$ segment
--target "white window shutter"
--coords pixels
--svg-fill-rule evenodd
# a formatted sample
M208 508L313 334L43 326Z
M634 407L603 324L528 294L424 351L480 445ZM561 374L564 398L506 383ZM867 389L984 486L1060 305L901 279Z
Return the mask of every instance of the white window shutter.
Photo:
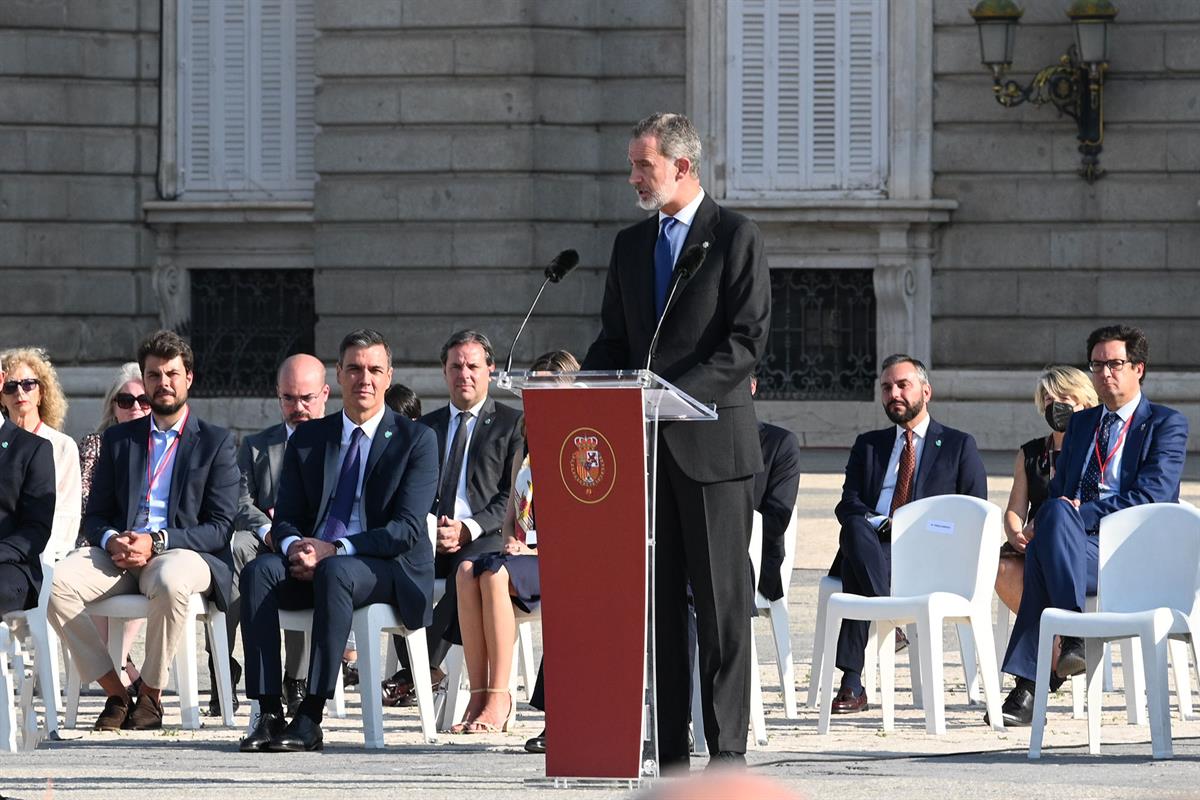
M729 0L728 128L730 141L729 185L733 194L776 196L813 191L882 190L886 177L886 0Z
M187 43L180 70L181 136L184 196L205 199L310 199L313 182L315 51L315 0L182 0L180 41Z

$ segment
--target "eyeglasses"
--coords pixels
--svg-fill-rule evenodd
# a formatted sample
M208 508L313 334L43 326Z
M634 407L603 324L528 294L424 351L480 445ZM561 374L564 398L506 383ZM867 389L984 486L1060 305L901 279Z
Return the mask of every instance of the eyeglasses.
M145 394L135 396L129 393L118 393L114 399L118 407L125 410L130 410L136 402L143 410L151 407L151 399Z
M279 399L284 403L295 405L301 405L308 406L314 403L318 398L319 394L309 394L297 396L286 394L279 394Z
M1115 373L1120 372L1126 364L1134 363L1127 359L1111 359L1109 360L1093 360L1088 362L1087 366L1090 371L1097 374L1102 373L1106 366L1110 372Z
M15 395L19 388L26 393L30 393L36 388L40 387L40 381L34 377L21 380L10 380L3 383L2 390L4 394Z

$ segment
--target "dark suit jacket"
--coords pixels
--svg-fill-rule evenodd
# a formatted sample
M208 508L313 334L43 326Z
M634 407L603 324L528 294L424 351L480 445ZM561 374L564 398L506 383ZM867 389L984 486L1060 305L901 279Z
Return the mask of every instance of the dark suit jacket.
M758 590L768 601L783 598L783 579L780 573L785 553L785 535L796 501L801 473L800 462L800 446L796 435L787 429L760 421L759 432L765 468L755 476L754 496L756 509L762 516L762 554Z
M1168 407L1150 403L1143 394L1131 420L1122 449L1118 492L1108 497L1080 505L1079 511L1087 531L1097 531L1104 516L1127 507L1154 502L1177 502L1188 437L1188 422L1182 414ZM1078 412L1072 416L1063 440L1063 449L1057 462L1058 466L1050 485L1049 498L1076 497L1085 463L1092 452L1092 443L1105 409L1102 405Z
M661 427L663 440L686 475L699 482L715 482L751 476L763 469L756 417L749 388L749 375L763 353L769 331L771 304L770 279L761 235L752 220L718 205L707 194L697 210L683 247L709 242L708 258L680 288L664 313L665 319L651 370L703 403L716 404L719 417L716 422L667 423ZM618 233L614 243L601 310L601 332L582 362L585 370L643 369L656 326L653 254L659 226L656 214Z
M271 517L266 513L274 507L287 439L286 425L281 423L243 438L237 453L237 464L242 478L238 512L234 524L234 529L255 532L262 526L271 524Z
M25 431L6 419L0 419L0 564L14 564L25 574L35 595L40 588L42 579L40 556L50 538L56 499L55 467L50 442Z
M240 475L237 468L233 434L226 429L206 423L193 414L189 414L176 451L167 511L168 549L189 549L200 554L211 570L215 598L220 608L225 609L232 592L233 565L230 547L233 519L237 509ZM133 527L146 488L148 443L152 416L113 426L105 431L83 522L83 529L90 544L98 548L104 533L109 530L125 531Z
M466 455L467 491L473 518L481 527L483 535L498 535L501 528L510 491L513 460L522 452L523 442L519 425L522 415L520 411L497 402L489 396L481 409L473 431ZM419 422L433 429L437 438L439 464L445 456L450 417L449 406L444 406L421 417ZM435 497L432 507L435 511L439 499Z
M942 425L931 418L917 469L913 491L913 500L941 495L960 494L987 500L987 475L972 435ZM844 526L851 517L874 515L890 457L896 441L896 429L894 425L884 429L861 434L853 445L847 465L842 497L835 510L838 521ZM839 575L841 554L839 550L830 571L830 575Z
M431 431L385 408L369 451L359 512L365 530L347 537L359 556L393 560L395 572L395 604L404 625L412 629L427 626L431 622L433 581L433 548L428 534L427 515L437 486L438 466L435 437ZM343 415L340 411L297 427L286 447L276 502L272 540L276 549L290 536L321 537L317 527L325 518L327 506L336 488L340 467L339 454Z

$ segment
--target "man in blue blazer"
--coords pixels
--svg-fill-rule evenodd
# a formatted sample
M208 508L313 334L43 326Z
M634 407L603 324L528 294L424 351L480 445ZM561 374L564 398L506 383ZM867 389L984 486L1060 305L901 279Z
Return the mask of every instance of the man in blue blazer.
M1141 392L1148 358L1148 343L1141 329L1116 324L1094 330L1087 340L1088 366L1102 405L1075 413L1070 420L1049 490L1051 499L1044 503L1035 520L1034 535L1026 550L1024 590L1005 659L1004 671L1018 678L1002 707L1005 725L1030 725L1032 716L1040 617L1046 607L1083 611L1087 594L1095 594L1098 574L1098 533L1102 517L1122 509L1146 503L1178 501L1189 426L1178 411L1149 402ZM1058 681L1085 671L1083 641L1064 636L1055 672Z
M55 567L48 618L64 639L84 683L97 681L109 696L94 728L100 730L161 728L162 721L161 693L167 684L169 666L180 643L191 594L211 596L222 610L228 607L232 589L231 525L237 509L240 481L232 432L203 421L190 410L187 397L193 382L193 353L188 343L173 331L158 331L139 346L138 359L153 414L105 430L82 527L90 546L70 554ZM150 606L146 629L146 658L141 670L143 684L134 707L86 610L86 604L119 594L144 593Z
M244 568L240 579L247 696L259 700L261 715L253 731L241 743L242 752L316 750L324 746L320 724L326 700L333 696L354 610L376 602L393 604L405 626L414 629L431 624L434 550L428 533L427 516L436 492L439 469L436 436L431 429L395 414L384 403L392 375L390 347L379 332L361 328L343 338L336 370L344 410L298 427L286 446L276 502L272 533L273 553L261 555ZM314 609L306 696L286 728L280 696L282 686L279 609Z
M892 513L907 502L937 495L960 494L987 499L987 477L973 437L933 421L926 407L933 393L923 362L899 353L883 360L880 383L883 408L894 426L860 435L853 445L847 466L842 498L834 511L841 526L838 551L829 574L842 579L843 591L864 596L887 596L890 592L891 565L890 542ZM868 708L861 679L869 622L845 620L840 631L835 665L843 672L841 684L830 710L837 714L855 713Z

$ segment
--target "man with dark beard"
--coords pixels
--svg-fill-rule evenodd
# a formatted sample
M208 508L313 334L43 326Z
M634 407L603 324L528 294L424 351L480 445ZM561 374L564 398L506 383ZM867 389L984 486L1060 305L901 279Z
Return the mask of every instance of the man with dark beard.
M97 680L109 697L93 728L100 730L161 728L163 713L161 693L167 684L169 667L180 644L191 594L210 596L223 611L228 606L232 588L231 526L238 507L240 474L236 464L233 434L200 419L188 408L188 394L193 382L193 354L189 345L173 331L158 331L142 342L137 353L146 391L151 399L151 415L106 429L82 525L89 546L76 551L55 566L48 617L69 649L83 684ZM142 689L133 705L86 610L87 604L115 595L142 593L149 601Z
M891 562L891 518L898 506L933 495L961 494L987 499L986 473L973 437L933 421L926 408L932 394L926 368L918 359L898 353L883 360L880 382L883 409L895 426L858 435L849 456L842 497L834 512L841 526L838 553L828 574L841 578L845 592L866 596L887 596L890 592ZM835 664L843 673L840 688L832 704L832 714L847 714L866 710L867 704L861 679L869 622L845 619L840 633Z

